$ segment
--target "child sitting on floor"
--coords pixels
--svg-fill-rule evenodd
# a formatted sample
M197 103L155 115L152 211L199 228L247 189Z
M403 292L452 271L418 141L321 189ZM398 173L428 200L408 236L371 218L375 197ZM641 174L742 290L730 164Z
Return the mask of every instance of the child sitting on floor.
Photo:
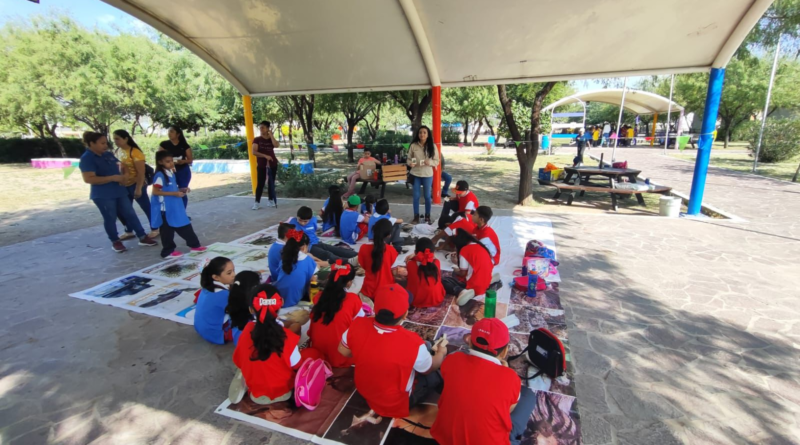
M340 230L339 223L343 210L342 196L339 186L333 185L328 188L329 197L326 199L320 212L320 216L322 219L322 224L323 236L340 236Z
M392 273L392 267L398 255L394 247L386 244L391 234L392 228L391 222L387 219L379 219L372 228L374 237L373 242L362 245L358 253L358 261L361 267L365 268L365 277L359 295L370 300L374 300L376 290L379 286L387 284L395 283L394 277Z
M317 219L314 215L312 209L306 206L303 206L298 209L296 217L290 218L287 222L294 225L296 230L304 232L309 239L309 251L314 257L327 262L331 264L340 258L348 259L357 257L357 253L352 249L333 246L322 243L320 243L317 234Z
M283 307L283 299L272 285L264 284L254 289L250 309L256 320L246 325L234 352L233 361L237 368L237 372L229 387L229 398L233 404L241 401L245 392L249 390L251 400L261 406L290 400L293 391L296 371L306 358L319 359L319 353L311 347L299 351L298 345L300 340L300 326L296 323L287 327L278 321L278 311Z
M167 151L158 151L156 155L156 172L153 179L153 187L151 201L151 213L152 217L151 226L154 230L160 229L160 233L162 248L161 257L165 258L169 256L178 257L183 254L175 250L176 246L174 239L175 232L185 240L191 251L205 251L206 247L202 247L187 215L183 199L189 189L179 189L173 173L174 163L172 155Z
M437 250L455 251L452 239L458 229L462 229L471 234L474 234L477 228L474 216L471 212L467 211L455 213L453 222L442 230L435 234L431 241L436 246ZM444 238L444 242L437 246L438 242Z
M248 322L252 321L252 315L249 309L250 303L249 298L252 294L252 290L261 284L261 278L259 273L252 271L243 271L236 274L235 280L229 289L228 303L225 311L230 316L232 328L231 328L233 344L238 344L239 337Z
M406 259L408 275L407 282L407 289L412 297L412 307L435 307L441 305L446 293L442 284L439 260L434 257L434 247L430 238L420 237L417 242L415 248L415 255L409 255Z
M390 238L388 242L394 246L397 252L402 252L403 240L401 236L401 225L404 220L391 217L388 200L382 199L377 201L375 208L375 212L370 216L368 224L368 236L369 240L373 240L373 228L376 223L381 220L388 220L391 224L391 229Z
M311 323L308 333L313 347L320 352L322 358L330 363L332 367L348 367L353 364L352 359L342 356L337 349L342 335L349 327L355 318L364 316L361 299L355 294L347 291L356 276L354 267L340 260L331 267L331 271L324 289L317 298L311 312Z
M474 218L476 225L474 232L475 237L483 244L486 246L492 256L494 265L499 264L501 251L499 240L496 232L487 224L493 215L492 209L487 206L479 206L476 210Z
M463 229L457 229L453 241L457 250L458 266L453 268L453 277L443 277L443 284L448 294L457 295L457 305L462 306L473 298L483 296L492 283L500 279L499 274L493 274L493 268L492 257L488 249L478 240Z
M348 208L342 213L340 221L340 234L343 242L353 245L359 240L368 234L368 225L366 216L357 212L361 202L360 196L353 195L348 198Z
M194 328L201 337L212 343L220 345L232 341L231 322L225 320L229 296L228 287L235 281L234 263L226 257L215 257L202 270L200 281L201 289L197 296L194 320Z
M445 358L441 366L441 375L445 385L438 403L439 410L430 432L434 439L442 445L519 443L519 439L526 429L537 400L532 390L523 385L516 373L505 360L509 350L510 336L507 326L496 318L484 318L474 323L468 341L470 348L468 353L451 354Z
M315 274L319 271L319 267L312 257L308 255L309 237L301 231L292 229L287 231L287 241L281 252L281 261L278 274L274 284L278 291L283 296L285 307L295 306L300 300L309 295L310 284Z
M459 180L454 188L455 193L455 197L449 198L447 202L444 204L442 212L438 222L438 228L443 231L447 225L455 221L456 216L465 213L469 213L475 210L479 205L478 199L474 193L470 191L468 182L464 180Z
M366 215L368 217L374 213L374 207L376 203L376 197L372 194L367 194L364 200L364 202L361 206L361 213Z
M286 242L286 235L288 231L294 229L294 225L286 223L280 223L278 227L278 238L274 244L270 248L268 252L268 266L270 274L270 282L276 281L280 269L281 253Z

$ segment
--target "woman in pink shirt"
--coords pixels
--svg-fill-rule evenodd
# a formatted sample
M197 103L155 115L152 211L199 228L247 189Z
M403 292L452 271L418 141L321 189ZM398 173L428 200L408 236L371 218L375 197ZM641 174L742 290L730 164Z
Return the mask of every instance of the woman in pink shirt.
M354 194L355 189L357 181L360 177L359 168L362 163L369 161L375 162L377 166L381 164L379 160L371 156L371 151L365 147L363 154L363 156L359 159L356 171L350 174L347 178L349 185L347 193L343 195L343 199L347 199L349 196Z

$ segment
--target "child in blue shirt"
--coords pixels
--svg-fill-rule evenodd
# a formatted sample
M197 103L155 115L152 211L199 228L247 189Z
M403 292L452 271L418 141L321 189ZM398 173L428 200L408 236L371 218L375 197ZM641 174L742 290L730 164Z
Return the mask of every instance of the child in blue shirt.
M235 280L235 274L234 265L231 260L225 257L216 257L202 270L200 282L202 288L198 295L195 311L194 326L197 333L206 340L212 343L221 345L233 340L230 320L226 321L226 310L228 303L229 291L225 286L230 286Z
M156 155L156 172L153 179L153 187L151 201L151 228L160 230L161 242L162 246L161 257L178 257L183 254L178 250L173 238L176 233L185 240L191 251L205 251L198 238L186 213L185 202L181 199L186 196L187 189L180 189L173 171L175 166L172 154L167 151L158 151Z
M294 225L286 223L280 223L278 229L278 239L270 248L268 252L268 266L270 274L269 282L273 282L277 280L278 273L279 273L281 257L281 253L286 241L286 234L289 230L294 229Z
M303 232L309 239L309 253L319 259L332 264L339 259L343 259L348 260L357 257L357 253L353 250L345 248L328 245L323 243L319 243L319 239L317 235L317 219L314 215L312 209L306 206L303 206L298 209L297 216L287 222L294 225L296 230Z
M329 198L326 199L321 210L320 214L323 226L322 228L324 236L340 236L340 231L339 224L341 215L343 211L342 196L339 186L333 185L328 188Z
M292 229L287 231L285 244L281 253L281 261L277 279L274 284L284 301L284 307L294 306L302 299L308 295L311 281L319 269L313 258L308 254L309 238L305 233Z
M342 213L340 221L340 231L342 240L347 243L353 245L359 240L363 238L367 233L369 229L366 216L358 212L358 208L361 203L360 197L356 195L351 195L348 199L348 208Z
M373 228L376 222L382 219L388 219L392 224L391 236L388 243L392 244L395 249L398 253L402 253L403 240L401 236L401 225L404 220L391 217L388 200L384 199L377 200L375 207L375 212L369 217L368 228L368 238L371 242L373 239Z

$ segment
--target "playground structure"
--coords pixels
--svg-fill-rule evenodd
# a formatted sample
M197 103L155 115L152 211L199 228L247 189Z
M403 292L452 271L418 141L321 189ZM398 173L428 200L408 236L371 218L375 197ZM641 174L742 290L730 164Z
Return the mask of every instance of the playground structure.
M254 138L251 96L424 89L432 89L433 141L441 148L441 87L453 87L711 71L688 214L697 215L700 211L726 63L774 0L683 0L642 2L638 0L614 0L602 3L588 0L548 3L524 1L444 0L435 2L418 0L350 0L346 2L326 2L230 0L223 3L215 0L103 0L161 31L203 59L236 87L243 96L248 142ZM659 17L659 27L670 30L670 39L641 39L652 32L652 17ZM486 32L486 14L504 18L502 27L495 32ZM637 54L623 59L607 57L595 48L613 48L617 54ZM433 199L439 203L440 171L435 169ZM574 34L574 22L581 23L582 33ZM618 11L626 11L626 20L620 22ZM255 178L255 159L251 158L251 173Z

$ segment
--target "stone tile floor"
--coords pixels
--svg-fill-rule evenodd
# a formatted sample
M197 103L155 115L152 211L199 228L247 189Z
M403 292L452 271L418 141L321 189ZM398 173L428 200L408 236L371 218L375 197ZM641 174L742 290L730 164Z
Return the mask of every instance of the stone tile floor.
M552 219L561 262L562 298L567 314L585 444L800 444L800 281L799 186L712 168L706 201L749 220L745 223L664 219L656 217L535 212ZM135 247L123 255L112 253L99 226L0 248L0 443L295 444L303 441L228 420L212 411L225 397L232 370L231 347L217 347L198 340L191 327L70 298L66 295L153 263L158 251ZM303 201L282 200L280 209L252 212L248 198L218 198L189 207L202 242L229 241L287 218ZM648 176L688 192L692 164L634 149L618 153L618 159L628 159ZM397 217L410 218L410 205L393 205ZM523 211L497 211L504 215L535 214Z

